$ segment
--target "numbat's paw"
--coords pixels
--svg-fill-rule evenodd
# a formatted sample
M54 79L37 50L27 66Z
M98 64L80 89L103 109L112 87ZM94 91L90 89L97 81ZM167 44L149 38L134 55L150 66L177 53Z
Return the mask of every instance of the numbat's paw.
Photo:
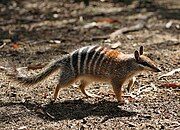
M119 103L117 104L121 105L125 105L126 103L127 102L123 99L117 102Z

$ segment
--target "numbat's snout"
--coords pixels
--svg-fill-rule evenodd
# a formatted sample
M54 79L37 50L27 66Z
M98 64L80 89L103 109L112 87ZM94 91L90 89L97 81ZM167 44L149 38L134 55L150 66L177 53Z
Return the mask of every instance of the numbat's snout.
M143 55L143 47L141 46L139 51L135 51L134 54L125 54L116 50L113 50L106 47L98 46L88 46L78 49L54 62L50 63L43 71L36 75L31 77L16 77L19 81L25 84L30 84L28 85L34 84L44 79L52 73L57 70L61 69L59 76L59 82L55 89L53 100L57 99L58 93L60 88L66 87L78 80L81 82L79 87L83 94L87 96L95 96L91 94L84 90L86 86L94 81L97 82L109 82L112 86L117 99L119 102L123 103L122 94L121 90L122 86L125 81L129 80L128 91L133 85L135 80L134 75L142 71L149 71L160 72L160 70L155 63L149 58Z

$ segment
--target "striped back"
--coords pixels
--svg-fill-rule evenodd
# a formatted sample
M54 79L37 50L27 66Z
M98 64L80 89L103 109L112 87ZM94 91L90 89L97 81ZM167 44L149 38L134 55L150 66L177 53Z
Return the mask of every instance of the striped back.
M70 63L71 69L75 76L84 74L99 75L105 74L112 66L112 61L113 61L117 58L120 53L119 51L109 49L105 47L97 46L85 46L87 47L83 47L77 50L76 50L70 54Z

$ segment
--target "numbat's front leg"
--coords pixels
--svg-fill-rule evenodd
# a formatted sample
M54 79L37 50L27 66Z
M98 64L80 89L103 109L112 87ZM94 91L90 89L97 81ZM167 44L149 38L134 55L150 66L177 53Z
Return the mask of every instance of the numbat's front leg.
M122 97L122 87L123 83L119 83L119 81L117 80L113 80L115 81L112 81L113 90L115 94L116 98L121 106L122 105L125 103L125 102L123 98Z

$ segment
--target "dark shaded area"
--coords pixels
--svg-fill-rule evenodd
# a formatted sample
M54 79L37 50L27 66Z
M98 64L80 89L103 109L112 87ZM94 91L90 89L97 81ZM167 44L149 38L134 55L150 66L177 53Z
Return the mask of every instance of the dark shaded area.
M12 103L12 102L0 104L0 107L5 107L22 106L27 107L25 108L31 111L30 113L39 117L43 118L44 120L57 121L61 120L65 120L82 119L89 116L100 116L98 117L105 116L107 120L108 119L109 119L117 117L125 117L134 116L138 113L131 111L123 110L119 107L117 102L113 102L104 100L97 103L92 104L84 101L80 99L78 100L68 100L63 102L51 104L52 103L44 105L34 102L16 103ZM0 119L0 121L4 122L9 120L9 116L13 118L15 118L22 114L20 113L11 115L10 113L8 116L2 116ZM1 113L2 115L4 114L2 113Z
M46 111L55 117L55 120L73 119L81 119L85 117L92 116L108 116L109 120L110 118L119 117L125 117L132 116L136 115L136 112L130 112L125 110L121 110L118 106L118 103L116 102L112 102L104 100L94 104L84 102L83 100L69 100L71 101L67 101L60 103L56 103L52 105L46 105L44 108L45 112Z
M77 18L81 16L86 20L95 19L102 17L110 17L127 16L131 16L135 15L139 13L144 9L146 9L148 13L149 12L154 12L159 14L160 18L167 19L175 19L179 20L180 18L180 10L179 8L173 9L168 9L167 5L161 5L155 1L147 1L142 4L145 6L141 6L137 5L135 9L132 10L128 9L120 12L102 13L104 12L92 14L94 13L87 13L89 14L82 13L76 14L72 16L70 11L73 11L73 8L69 10L64 10L63 6L73 6L79 3L75 3L67 2L67 5L66 5L62 2L63 3L58 3L60 7L63 7L63 9L58 12L53 11L49 12L42 12L40 8L37 7L26 10L23 5L28 3L21 2L12 0L10 0L8 5L4 5L5 1L1 6L6 10L0 13L0 16L4 19L0 21L0 38L1 40L9 38L14 40L14 37L18 37L19 42L20 41L29 40L34 40L38 41L43 39L44 41L44 38L48 40L52 39L56 39L65 40L63 39L74 41L78 44L83 42L84 41L91 41L93 35L94 36L99 36L103 35L103 31L99 34L88 32L91 33L87 35L87 30L85 30L81 32L78 30L73 29L75 24L78 22L74 22L74 24L68 24L64 26L60 27L56 27L52 26L53 27L38 26L33 28L34 24L38 24L40 22L46 21L46 20L54 22L57 20L61 21L63 20L67 20L71 18ZM18 26L23 24L25 24L24 26L18 27L12 30L10 30L4 29L4 26L13 25ZM63 13L64 11L68 11L64 15L60 15L56 18L53 17L53 14L58 13L56 14ZM128 2L126 1L119 1L113 6L120 7L124 7L118 3L124 2ZM108 30L104 30L108 33L112 32L117 28L108 28ZM73 35L78 33L80 33L82 37L75 37L75 35ZM121 26L125 26L123 20L123 18L119 24L121 24ZM19 8L22 10L17 10L17 8ZM9 10L9 6L13 6L10 8ZM130 0L130 5L132 1ZM140 3L142 2L144 1L140 1Z

